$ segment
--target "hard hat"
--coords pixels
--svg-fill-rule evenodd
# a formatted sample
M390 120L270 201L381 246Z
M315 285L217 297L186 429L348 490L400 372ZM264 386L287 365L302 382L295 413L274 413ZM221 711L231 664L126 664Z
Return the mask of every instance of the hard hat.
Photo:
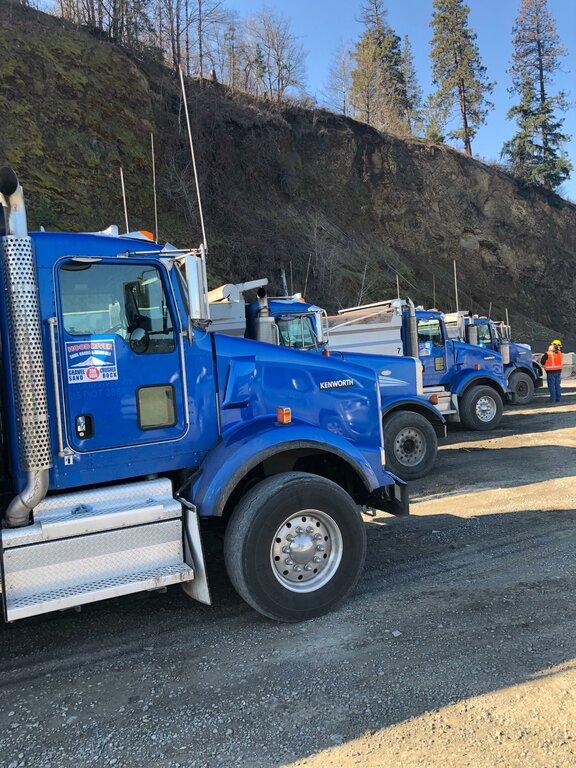
M562 345L562 344L561 340L557 339L553 339L555 340L552 340L551 344L557 346L561 347Z

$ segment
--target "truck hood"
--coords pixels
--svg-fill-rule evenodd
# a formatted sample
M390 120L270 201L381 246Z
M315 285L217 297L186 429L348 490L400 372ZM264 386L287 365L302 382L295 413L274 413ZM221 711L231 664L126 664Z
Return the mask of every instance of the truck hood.
M380 416L377 388L378 377L375 370L335 356L327 357L257 341L212 333L218 373L218 393L223 431L259 417L275 417L277 407L290 407L293 420L327 429L361 445L380 446Z
M368 368L374 371L378 378L382 399L402 396L414 396L418 394L417 373L418 362L413 358L387 355L375 355L351 352L331 351L330 359L339 357L346 362L357 364Z

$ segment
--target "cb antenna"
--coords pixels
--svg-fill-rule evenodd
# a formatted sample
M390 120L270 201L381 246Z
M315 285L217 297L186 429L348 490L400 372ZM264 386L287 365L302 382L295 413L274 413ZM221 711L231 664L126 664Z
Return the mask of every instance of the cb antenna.
M128 213L126 195L125 187L123 170L123 166L121 164L119 167L122 194L125 220L126 234L128 234L130 230L129 231Z
M152 175L153 185L154 218L155 220L155 239L157 243L159 241L158 228L158 212L157 201L156 178L155 153L154 148L154 136L153 132L150 133L151 147Z
M204 250L207 253L207 241L205 229L203 211L196 162L192 135L185 86L182 64L179 69L182 98L184 106L187 128L190 150L194 173L196 190L202 234L202 239Z
M459 298L458 291L457 270L456 261L455 259L453 260L454 276L455 299L456 305L456 312L460 311L459 310Z

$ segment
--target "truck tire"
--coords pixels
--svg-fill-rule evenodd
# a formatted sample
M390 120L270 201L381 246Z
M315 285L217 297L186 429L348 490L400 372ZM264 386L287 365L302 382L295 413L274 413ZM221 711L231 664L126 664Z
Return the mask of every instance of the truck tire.
M437 438L434 428L426 418L421 414L408 411L400 411L384 417L383 422L385 455L387 469L404 480L413 480L423 477L428 474L434 464L437 454Z
M511 403L518 405L526 405L533 401L535 386L534 381L530 375L521 371L519 371L512 374L509 381L509 385L512 392L511 399Z
M257 611L274 620L289 622L306 620L328 612L351 592L361 575L366 555L366 532L358 507L347 493L335 483L322 477L303 472L286 472L264 480L247 492L233 511L225 533L224 552L225 565L232 584L240 596Z
M477 385L467 390L460 401L460 420L465 427L472 430L483 431L492 429L498 426L501 420L503 411L503 401L499 393L492 387L485 385Z

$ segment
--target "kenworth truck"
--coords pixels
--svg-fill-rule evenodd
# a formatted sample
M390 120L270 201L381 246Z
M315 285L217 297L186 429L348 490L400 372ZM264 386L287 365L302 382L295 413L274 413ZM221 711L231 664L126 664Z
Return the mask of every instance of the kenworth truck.
M208 312L205 249L178 250L147 241L102 234L28 233L22 189L12 169L0 169L0 200L4 214L4 234L0 238L2 301L0 309L2 400L2 531L0 536L4 617L9 621L177 583L194 599L210 602L200 523L218 517L225 523L224 561L232 583L246 603L270 618L295 622L330 610L358 581L365 557L366 539L360 504L398 514L408 513L407 486L386 471L380 417L380 390L375 372L364 366L207 331ZM338 435L322 422L325 413L341 425Z
M438 437L445 437L446 431L445 420L436 407L423 396L421 362L409 357L401 358L388 356L335 352L332 357L337 356L348 361L369 366L377 372L380 382L384 439L388 469L405 480L423 477L433 468L437 453ZM266 341L290 348L330 356L326 312L322 308L306 303L299 294L289 297L269 298L266 291L267 279L247 283L226 285L210 292L211 329ZM338 433L341 425L330 415L326 415L323 425ZM250 289L258 289L258 300L246 303L243 295Z
M459 338L487 349L491 349L501 354L510 395L510 401L515 404L529 404L534 398L535 389L541 387L543 382L543 368L533 360L532 348L528 345L511 341L510 327L504 321L495 321L487 317L475 315L470 312L460 311L456 313L449 313L444 316L447 329L452 338Z
M397 299L343 310L336 316L328 318L331 348L375 354L401 355L414 354L415 344L410 340L416 335L416 353L423 364L423 376L424 392L449 421L458 421L471 430L486 430L494 428L502 421L503 399L507 397L508 387L500 354L450 337L441 312L415 308L411 302Z

